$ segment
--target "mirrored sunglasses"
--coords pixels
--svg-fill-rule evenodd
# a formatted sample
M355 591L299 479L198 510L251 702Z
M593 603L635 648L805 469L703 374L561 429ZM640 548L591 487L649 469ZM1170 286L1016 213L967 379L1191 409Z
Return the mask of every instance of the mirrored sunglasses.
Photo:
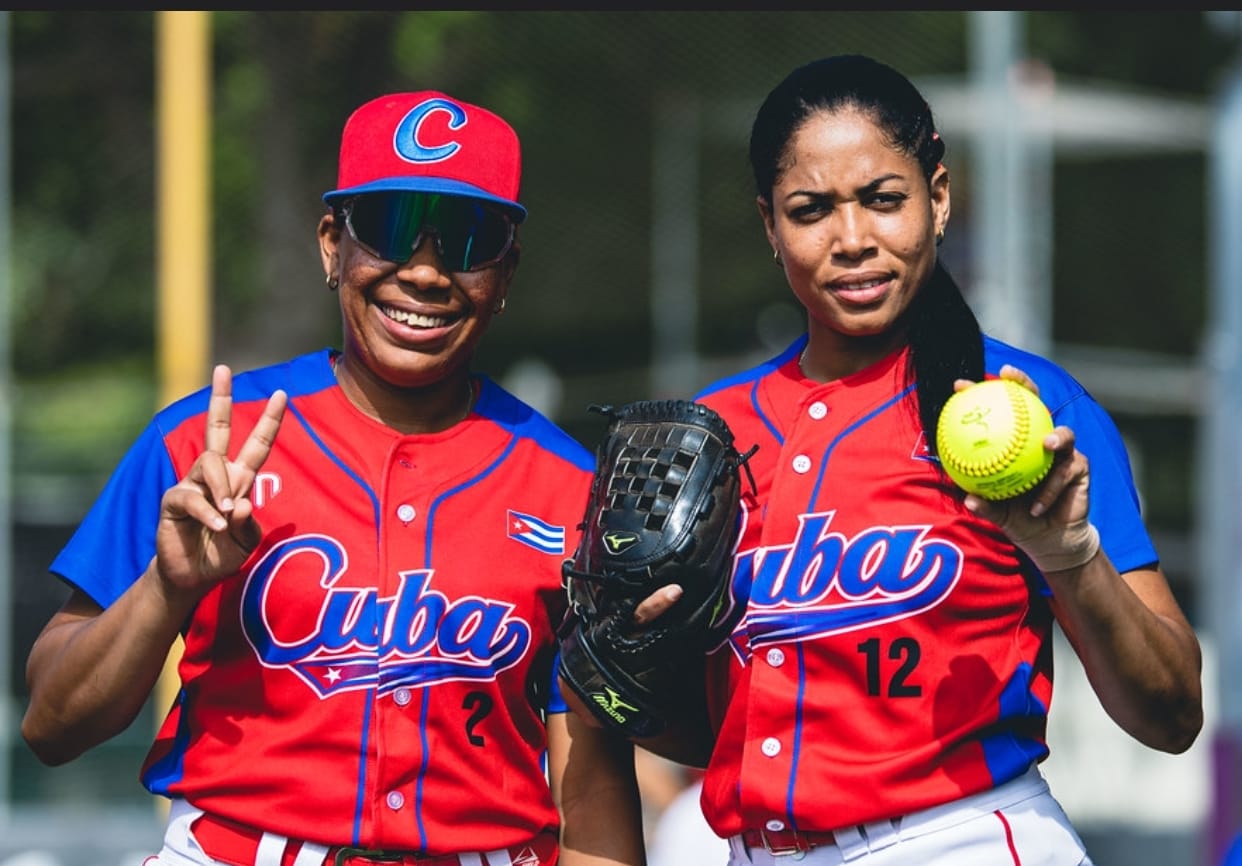
M382 192L362 194L347 200L341 208L350 237L372 255L391 262L403 263L408 260L427 234L434 238L436 250L445 266L453 271L477 271L498 263L511 248L515 237L515 225L510 217L497 208L467 197L415 192Z

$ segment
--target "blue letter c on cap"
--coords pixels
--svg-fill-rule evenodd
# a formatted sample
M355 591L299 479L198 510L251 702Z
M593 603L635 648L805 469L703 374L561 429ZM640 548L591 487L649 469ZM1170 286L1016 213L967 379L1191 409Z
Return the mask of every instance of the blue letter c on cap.
M395 151L401 158L414 163L424 163L440 161L452 156L460 147L459 143L452 141L436 146L426 146L419 141L419 133L421 125L432 113L439 110L450 114L449 128L455 130L464 126L467 120L466 112L458 105L440 98L434 98L423 102L413 108L402 120L395 131L394 140Z

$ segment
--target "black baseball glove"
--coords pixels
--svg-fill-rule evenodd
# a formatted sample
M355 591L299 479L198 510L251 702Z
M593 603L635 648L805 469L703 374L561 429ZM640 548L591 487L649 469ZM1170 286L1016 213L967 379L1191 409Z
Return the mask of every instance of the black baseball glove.
M598 449L595 473L575 556L562 565L570 609L559 631L561 646L559 675L600 722L633 738L649 737L662 732L670 721L690 710L684 703L702 690L703 657L730 633L740 614L729 591L732 557L739 531L740 469L749 455L739 455L725 421L709 407L691 401L638 401L618 408L591 406L612 420ZM637 627L632 620L636 605L658 589L673 582L683 587L683 597L652 623Z

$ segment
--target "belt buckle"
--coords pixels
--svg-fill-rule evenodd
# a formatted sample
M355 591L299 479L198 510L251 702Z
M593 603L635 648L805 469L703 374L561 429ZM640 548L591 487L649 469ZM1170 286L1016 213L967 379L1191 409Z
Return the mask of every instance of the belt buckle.
M780 856L800 853L805 855L813 847L796 831L788 831L792 839L792 844L781 845L771 841L768 836L766 829L760 828L759 833L764 849L769 853L775 856Z
M404 859L404 855L396 852L386 852L382 850L365 849L349 847L341 847L336 853L333 862L334 866L345 866L347 860L357 858L370 862L383 863L401 863Z

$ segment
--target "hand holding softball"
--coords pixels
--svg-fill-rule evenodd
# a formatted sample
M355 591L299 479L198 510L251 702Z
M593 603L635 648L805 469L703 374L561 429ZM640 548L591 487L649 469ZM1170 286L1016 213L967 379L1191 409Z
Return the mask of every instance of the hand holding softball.
M1065 570L1083 565L1097 554L1100 547L1098 532L1088 521L1089 493L1089 466L1086 456L1076 450L1074 432L1065 426L1052 427L1050 420L1038 442L1050 455L1046 468L1035 462L1027 471L1039 475L1034 485L1025 487L1021 493L1001 498L989 498L969 490L963 504L971 511L995 522L1018 547L1045 573ZM1038 388L1026 374L1007 364L1000 372L1001 380L1018 384L1038 398ZM959 379L955 384L955 397L979 383Z

